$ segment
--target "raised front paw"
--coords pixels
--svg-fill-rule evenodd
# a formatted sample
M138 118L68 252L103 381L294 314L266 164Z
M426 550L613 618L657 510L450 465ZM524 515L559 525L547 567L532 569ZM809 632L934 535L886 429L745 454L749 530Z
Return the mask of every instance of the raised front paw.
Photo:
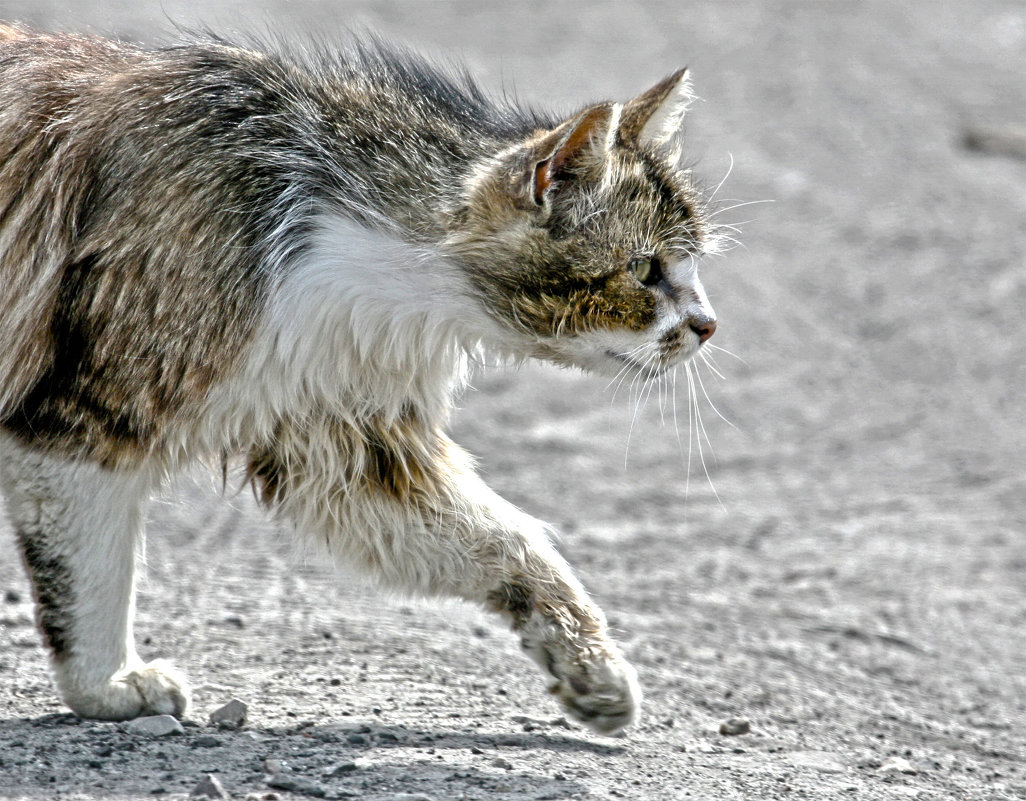
M58 671L58 678L65 701L73 711L83 717L105 720L125 720L147 715L168 714L183 718L189 708L190 694L188 683L184 675L165 660L156 660L151 662L134 666L118 673L99 685L81 686L68 671Z
M558 698L569 715L599 734L614 735L635 721L640 710L642 696L635 669L622 657L614 644L607 643L578 650L573 650L558 642L529 643L525 639L524 647L549 676L549 691Z

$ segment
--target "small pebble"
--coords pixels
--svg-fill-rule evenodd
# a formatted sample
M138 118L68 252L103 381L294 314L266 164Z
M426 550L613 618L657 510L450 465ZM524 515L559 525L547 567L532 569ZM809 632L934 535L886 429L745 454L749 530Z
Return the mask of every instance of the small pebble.
M351 733L346 738L349 743L355 745L364 745L368 743L367 737L362 734L356 733Z
M192 743L194 747L208 748L221 746L222 742L219 738L209 735L202 735L194 739Z
M176 734L184 734L184 730L180 722L171 715L156 715L133 719L123 724L123 728L127 733L152 737L161 737Z
M4 599L7 604L17 604L21 602L22 598L21 594L17 590L9 589L5 592Z
M350 731L349 727L343 726L336 724L328 724L320 726L313 726L300 730L305 735L321 742L331 744L342 742Z
M721 723L719 729L720 734L726 736L735 736L748 734L751 730L751 724L747 719L741 718L731 718Z
M280 759L272 758L266 758L263 762L263 768L265 772L272 775L277 774L282 772L284 768L284 764Z
M232 729L236 729L241 727L246 723L248 714L248 706L243 702L237 699L233 699L212 713L209 719L211 724L221 728Z
M217 801L227 801L230 797L221 784L217 777L208 773L203 776L190 792L190 798L203 798L214 799Z
M340 777L356 771L359 768L356 762L349 761L341 763L329 769L324 773L325 777L334 778Z
M512 770L514 766L507 760L501 757L497 757L490 763L494 766L506 770Z
M285 775L277 775L270 777L267 781L267 785L273 788L308 796L322 798L326 796L326 792L324 788L316 783L300 777Z
M1026 159L1026 127L1018 126L976 126L963 131L963 145L968 149L996 155L1002 155Z
M908 760L898 757L891 757L883 762L879 769L879 773L895 775L898 774L912 775L916 775L918 772Z

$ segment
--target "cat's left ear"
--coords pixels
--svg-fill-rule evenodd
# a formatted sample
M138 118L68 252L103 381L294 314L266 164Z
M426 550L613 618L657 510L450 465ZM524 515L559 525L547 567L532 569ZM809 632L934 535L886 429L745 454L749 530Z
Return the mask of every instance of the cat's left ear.
M694 98L688 68L683 68L625 104L617 131L617 137L620 142L660 148L667 144L680 129L687 107Z
M561 183L604 162L611 142L611 129L615 107L607 102L586 109L544 136L532 149L533 172L531 184L534 203L539 206L544 204L545 197Z

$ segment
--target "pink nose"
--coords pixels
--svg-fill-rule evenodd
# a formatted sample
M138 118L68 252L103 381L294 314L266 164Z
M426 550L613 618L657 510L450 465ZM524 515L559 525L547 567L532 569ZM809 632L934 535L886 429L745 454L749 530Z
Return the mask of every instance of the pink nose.
M715 319L703 318L698 318L689 323L691 330L697 334L701 343L707 341L714 333L717 327L717 322Z

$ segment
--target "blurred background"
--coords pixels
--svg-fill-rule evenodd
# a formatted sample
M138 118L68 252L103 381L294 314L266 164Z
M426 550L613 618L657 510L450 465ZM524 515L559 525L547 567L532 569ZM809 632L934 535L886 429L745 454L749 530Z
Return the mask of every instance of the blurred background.
M291 33L367 27L441 58L463 60L486 88L568 111L593 100L627 99L682 65L690 65L698 96L687 120L687 159L716 196L717 220L738 226L741 247L703 264L703 278L719 319L712 364L697 363L692 401L682 373L674 391L613 391L607 381L538 365L479 374L454 423L456 438L478 456L490 485L564 532L561 547L611 614L649 689L649 703L687 726L757 704L757 689L777 699L762 706L764 730L791 748L800 739L785 719L819 720L814 747L842 753L852 742L883 759L896 742L911 753L947 752L931 733L944 726L961 742L985 742L999 731L1005 756L965 755L919 780L934 791L977 798L972 758L1006 765L1000 791L1026 796L1026 779L1006 767L1026 754L1020 722L1026 717L1026 456L1026 9L1020 0L637 2L240 2L0 0L0 16L45 27L164 42L175 24ZM264 526L244 499L227 504L200 482L188 486L189 508L158 505L152 519L150 568L154 594L167 607L165 579L183 588L170 604L187 616L198 591L210 593L207 611L243 596L261 610L248 578L224 577L200 591L212 568L163 566L183 547L226 551L227 564L252 567L268 590L267 626L289 628L292 590L276 590L278 557L251 557L247 531ZM163 636L190 654L194 671L214 669L201 641L172 626ZM683 760L672 734L649 728L652 753ZM437 638L452 618L444 620L394 624ZM886 707L898 715L883 723L869 712ZM353 589L348 614L368 597ZM331 580L312 568L315 588Z

